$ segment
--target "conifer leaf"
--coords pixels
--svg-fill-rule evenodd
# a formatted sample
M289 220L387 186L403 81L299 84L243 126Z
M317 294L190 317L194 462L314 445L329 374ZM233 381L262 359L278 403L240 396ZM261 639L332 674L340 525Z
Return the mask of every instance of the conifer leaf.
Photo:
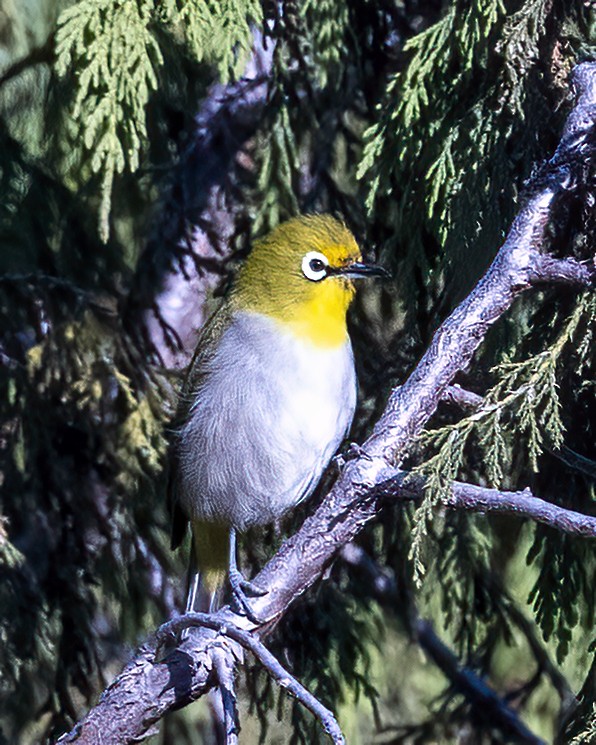
M109 234L109 219L113 179L127 168L132 172L138 168L141 152L147 137L145 110L150 94L157 88L157 70L163 62L161 51L150 29L154 7L150 1L128 2L121 0L81 0L60 14L56 39L56 72L63 78L74 69L80 71L75 80L76 90L71 114L75 141L83 143L92 173L101 175L99 230L102 240L107 241Z

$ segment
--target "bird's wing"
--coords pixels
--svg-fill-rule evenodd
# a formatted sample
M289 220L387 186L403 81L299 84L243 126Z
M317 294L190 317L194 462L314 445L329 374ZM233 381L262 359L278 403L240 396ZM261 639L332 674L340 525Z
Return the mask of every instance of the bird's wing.
M187 420L198 393L208 373L209 364L215 355L222 334L229 325L233 311L229 302L225 302L207 320L201 331L193 357L187 369L184 381L180 392L177 410L172 426L169 450L169 468L167 494L167 501L172 520L171 529L171 546L174 550L184 539L188 523L188 518L180 507L177 493L178 457L178 439L180 430Z

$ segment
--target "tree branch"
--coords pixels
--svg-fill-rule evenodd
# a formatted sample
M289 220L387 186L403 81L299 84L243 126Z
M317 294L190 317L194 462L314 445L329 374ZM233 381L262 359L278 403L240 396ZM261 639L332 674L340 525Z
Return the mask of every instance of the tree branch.
M146 348L153 349L166 367L183 367L196 343L196 331L205 319L205 304L208 296L226 274L224 263L230 252L228 242L234 231L234 215L224 196L243 148L257 130L262 118L268 92L272 53L261 33L255 30L252 53L247 62L243 76L238 82L212 85L195 118L196 127L191 146L184 151L170 192L161 211L161 217L148 241L130 288L124 314L124 323L131 336Z
M361 448L363 455L347 463L339 478L315 514L307 518L300 531L289 539L258 576L258 586L270 588L267 595L254 601L255 612L262 618L274 618L283 612L292 601L319 578L340 547L350 542L376 514L378 506L372 487L387 481L396 475L396 466L409 443L418 435L435 410L447 387L458 372L466 369L489 328L508 310L522 291L544 280L534 265L555 198L567 190L570 171L559 166L564 154L558 149L558 160L550 178L540 177L544 186L529 199L516 218L504 244L487 272L472 292L452 313L436 332L427 351L407 381L392 392L385 410L368 439ZM575 76L579 89L578 102L568 121L574 128L574 138L569 138L567 125L562 137L577 149L594 135L596 95L590 81L596 77L596 63L583 63ZM584 113L583 141L579 134L577 109ZM567 267L561 267L559 280L568 281ZM555 273L553 268L548 279L554 281Z
M447 386L441 398L441 401L458 407L465 411L473 411L479 408L483 401L482 396L467 390L456 384Z
M240 730L235 691L235 673L236 661L230 659L230 655L222 648L213 649L213 653L214 666L217 674L218 686L221 693L223 712L223 723L226 745L237 745L238 741L238 734Z
M449 508L481 513L500 512L534 520L566 533L588 538L596 538L596 516L588 515L567 509L534 496L529 488L519 491L502 491L461 482L453 482L450 496L444 505ZM424 477L413 475L404 471L377 488L376 492L408 499L422 499L425 483Z
M121 743L135 742L148 734L148 728L158 721L167 711L182 707L198 697L194 689L198 685L201 695L218 683L223 686L223 700L227 741L233 744L236 728L236 716L230 655L235 657L234 663L243 658L237 645L251 652L276 682L305 706L319 721L335 745L345 745L345 740L334 715L289 673L257 637L241 626L251 622L225 608L215 614L188 613L163 624L157 631L154 637L103 694L102 702L107 696L113 706L115 702L120 716L105 719L101 701L71 732L60 737L57 743ZM139 722L134 717L132 692L140 687L143 693L154 686L155 699L149 707L142 700L143 716ZM190 637L158 662L159 652L169 642L178 640L182 631L189 628L198 629Z
M557 450L549 450L552 454L572 469L580 472L592 479L596 479L596 462L576 452L564 445Z
M55 52L55 34L51 33L43 45L34 48L29 51L27 55L13 63L0 74L0 88L26 70L41 63L49 64L53 61Z
M325 707L303 686L289 673L259 639L250 632L231 623L227 613L221 614L188 613L164 624L158 629L157 635L158 643L172 637L176 638L183 630L191 627L212 629L223 636L228 637L255 656L271 676L278 684L301 702L320 722L334 743L342 745L346 742L333 714ZM221 620L220 615L225 616Z
M448 507L477 512L499 512L513 514L531 519L557 529L568 534L591 538L596 538L596 517L569 510L534 496L531 491L527 488L519 492L507 492L461 483L455 483L452 488L452 496L448 502Z
M515 712L480 678L471 670L462 665L456 656L440 639L436 634L431 624L426 620L418 619L416 626L417 635L425 638L424 645L425 651L433 661L451 681L455 688L464 694L475 707L483 709L483 715L500 722L501 727L512 741L534 745L544 745L544 741L532 733L519 719Z
M574 80L578 89L578 100L567 121L558 150L514 222L492 265L470 295L459 305L437 331L426 353L405 383L393 391L384 412L362 449L360 456L348 462L326 498L295 535L288 539L255 580L267 592L266 596L252 600L253 613L269 621L258 628L248 620L223 608L215 617L216 621L263 636L293 601L321 577L341 547L349 543L378 512L383 490L377 488L399 475L397 467L407 446L422 430L457 373L467 368L487 331L528 287L546 281L570 282L569 262L552 259L547 272L539 253L554 202L576 182L581 180L587 159L593 156L596 96L596 63L584 63L575 70ZM205 693L215 682L212 657L213 633L199 628L190 647L187 642L156 663L144 648L107 690L98 704L64 741L95 743L106 740L105 732L118 727L118 736L109 741L123 743L140 739L165 712L181 706ZM553 515L541 501L528 503L540 520L563 530L574 526L566 511ZM579 285L591 284L592 272L578 278ZM468 491L461 496L463 509L472 504ZM508 511L520 512L512 496ZM498 502L497 496L486 501L486 509Z

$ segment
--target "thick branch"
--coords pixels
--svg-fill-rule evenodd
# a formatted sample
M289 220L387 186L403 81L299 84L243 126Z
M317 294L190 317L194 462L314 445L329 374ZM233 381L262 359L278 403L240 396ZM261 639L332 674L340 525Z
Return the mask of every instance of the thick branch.
M407 381L392 393L385 411L368 440L364 443L360 457L349 462L324 501L298 532L286 542L258 576L257 585L268 590L267 595L252 602L253 612L272 623L255 630L261 636L285 612L292 601L319 579L340 548L349 543L378 512L382 490L373 488L398 476L396 467L409 443L419 434L457 373L467 368L487 331L511 306L521 292L539 282L570 281L569 261L549 261L548 276L543 275L544 269L540 251L553 202L575 178L579 180L590 152L590 138L594 129L596 94L596 64L584 63L574 75L580 97L566 125L556 156L516 219L505 242L486 274L474 290L438 329L427 351ZM137 741L165 711L182 706L206 692L213 683L210 647L213 643L212 631L198 630L191 649L186 644L168 655L163 662L155 664L142 652L105 693L100 703L79 726L81 743L97 743L114 718L114 710L127 713L126 726L122 725L117 742ZM248 620L223 609L216 616L246 630L255 628ZM563 529L571 522L557 518L552 524ZM546 512L538 512L545 522L550 519ZM564 157L581 151L582 158ZM578 284L589 283L587 274ZM509 511L518 511L513 501Z
M158 630L154 639L147 644L104 693L101 703L69 733L59 739L58 743L121 743L136 742L148 733L148 729L168 712L186 705L206 692L215 685L223 683L226 723L233 741L235 716L229 656L242 659L238 646L251 652L276 682L305 706L320 722L335 744L343 745L345 740L336 719L330 711L289 673L259 639L242 626L250 625L246 618L237 615L226 608L215 614L189 613L163 624ZM157 659L159 649L169 641L177 640L181 632L189 628L197 628L196 632L161 660ZM118 716L105 716L105 699L118 709ZM139 701L135 702L135 695L140 696Z

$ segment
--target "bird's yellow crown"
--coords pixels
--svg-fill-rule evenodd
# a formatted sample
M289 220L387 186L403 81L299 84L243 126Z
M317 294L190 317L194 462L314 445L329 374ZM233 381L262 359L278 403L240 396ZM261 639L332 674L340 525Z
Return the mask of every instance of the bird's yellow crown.
M275 319L289 328L292 332L321 346L338 346L347 339L346 313L355 291L352 279L341 271L361 260L361 253L354 237L345 225L329 215L298 216L278 226L265 237L257 242L239 273L231 300L237 308L256 312Z

